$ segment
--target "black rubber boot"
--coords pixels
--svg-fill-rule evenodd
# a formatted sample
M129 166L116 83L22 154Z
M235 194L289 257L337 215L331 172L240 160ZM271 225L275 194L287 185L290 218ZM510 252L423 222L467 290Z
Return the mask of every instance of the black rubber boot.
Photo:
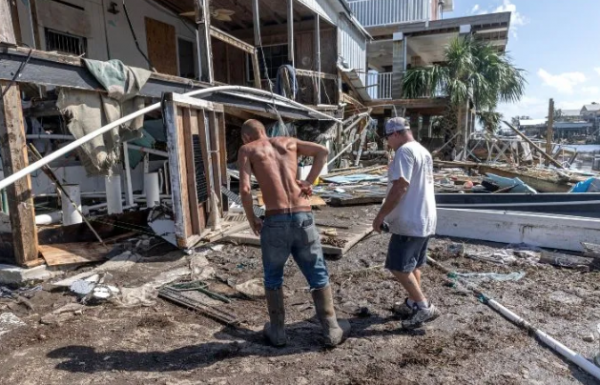
M347 320L337 320L335 312L331 287L329 285L321 289L313 290L312 294L315 305L317 315L323 328L324 343L328 347L335 347L344 341L349 335L351 327Z
M270 321L265 324L263 332L265 336L272 345L276 347L281 347L286 344L285 323L285 312L283 296L283 290L281 288L273 290L265 289L268 310L269 312Z

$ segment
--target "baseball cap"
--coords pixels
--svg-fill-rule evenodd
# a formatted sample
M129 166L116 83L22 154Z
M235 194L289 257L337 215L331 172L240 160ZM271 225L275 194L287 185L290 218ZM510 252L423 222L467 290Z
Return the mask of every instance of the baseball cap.
M404 118L398 117L394 117L396 118L392 118L387 121L385 127L385 131L386 135L390 135L394 133L395 132L402 132L406 130L410 129Z

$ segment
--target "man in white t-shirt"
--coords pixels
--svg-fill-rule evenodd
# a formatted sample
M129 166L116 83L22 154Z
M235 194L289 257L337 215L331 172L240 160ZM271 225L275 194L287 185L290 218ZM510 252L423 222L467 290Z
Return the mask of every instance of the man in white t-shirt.
M385 267L392 272L409 294L405 301L394 305L394 311L403 318L402 327L406 329L414 329L438 317L440 313L435 306L428 302L421 289L421 267L425 265L429 237L435 233L437 219L434 190L432 157L429 152L414 139L404 118L392 118L386 124L385 131L389 146L395 150L395 156L389 166L387 196L373 224L374 230L381 233L383 222L388 224L391 235Z

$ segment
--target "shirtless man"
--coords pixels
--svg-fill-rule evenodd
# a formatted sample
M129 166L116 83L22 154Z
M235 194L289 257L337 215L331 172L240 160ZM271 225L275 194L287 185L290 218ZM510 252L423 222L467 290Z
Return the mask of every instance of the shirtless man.
M312 185L325 165L328 153L326 148L317 144L288 137L268 138L263 124L256 120L247 120L242 127L242 137L244 144L239 150L238 157L240 176L240 188L243 207L251 227L255 234L260 234L264 276L264 283L270 322L265 323L264 334L271 344L278 347L286 344L284 303L282 290L284 266L291 254L305 277L309 283L317 314L322 326L325 345L332 347L341 343L347 336L350 330L350 324L345 320L337 321L327 268L323 256L319 233L316 228L310 204L307 199L312 192ZM255 176L261 188L266 208L265 219L257 218L253 211L250 176L252 172ZM296 180L298 159L299 155L314 157L314 162L306 181Z

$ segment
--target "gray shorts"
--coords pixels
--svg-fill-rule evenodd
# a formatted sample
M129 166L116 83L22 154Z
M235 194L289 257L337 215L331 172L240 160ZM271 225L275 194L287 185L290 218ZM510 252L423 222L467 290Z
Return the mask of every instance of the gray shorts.
M387 257L385 265L385 269L407 273L411 272L420 267L426 264L428 241L430 237L415 237L392 234L389 244Z

